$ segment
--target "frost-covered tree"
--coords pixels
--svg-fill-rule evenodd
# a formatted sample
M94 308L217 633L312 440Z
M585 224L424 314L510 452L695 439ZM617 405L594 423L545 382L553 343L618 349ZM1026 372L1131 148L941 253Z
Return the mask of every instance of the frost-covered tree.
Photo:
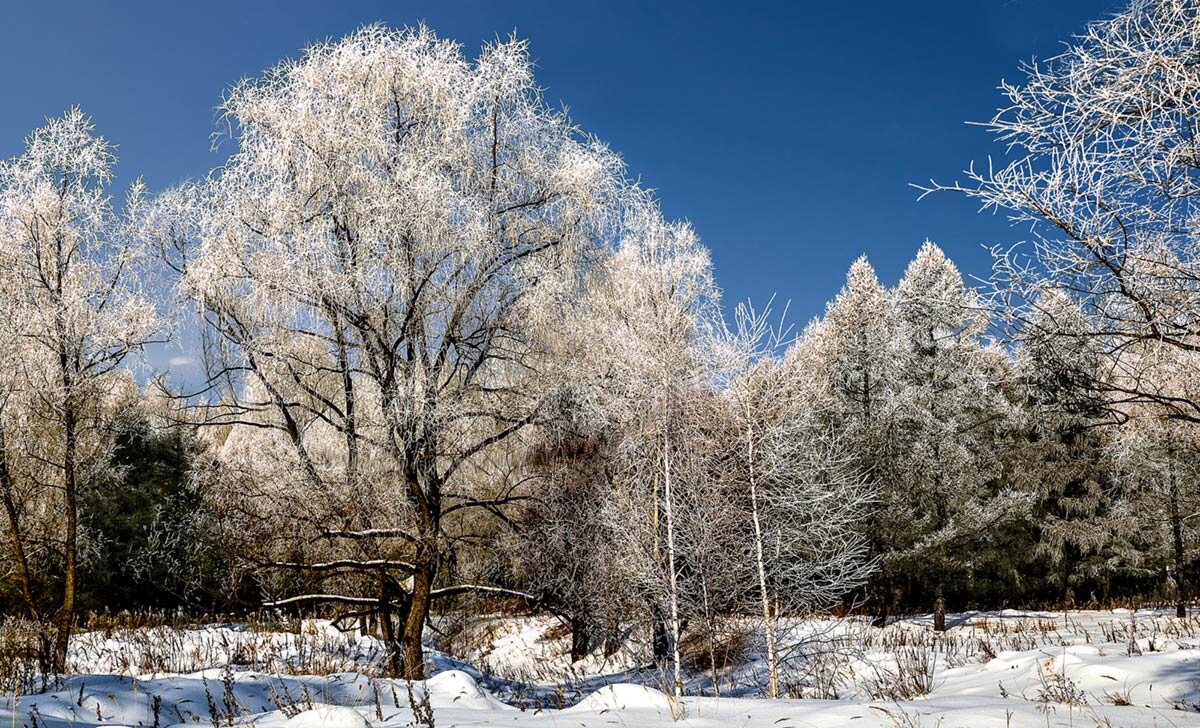
M84 492L81 501L81 539L87 542L86 568L81 571L79 585L81 609L120 611L188 609L213 613L224 610L222 580L226 575L217 524L192 478L193 462L204 453L194 429L174 425L173 403L144 395L131 385L126 396L114 402L111 418L112 443L106 473Z
M565 569L539 577L593 618L601 616L609 638L621 622L649 625L655 661L669 669L678 691L682 681L680 646L686 624L706 633L712 657L717 624L735 603L736 573L729 553L740 525L723 470L729 411L715 389L714 332L720 327L709 257L689 226L666 224L651 203L628 215L621 249L598 266L584 293L577 323L558 344L561 354L553 365L562 368L568 421L545 429L545 439L534 451L539 465L556 464L550 475L561 480L562 494L534 508L542 513L534 531L545 530L538 545L530 544L531 569L545 568L537 561L564 563Z
M899 321L894 302L864 255L852 263L845 285L827 306L824 317L812 322L787 354L788 369L800 380L807 383L810 402L827 432L837 432L840 445L853 460L853 466L863 473L874 492L873 505L861 530L870 541L870 559L875 560L893 551L894 532L908 523L903 517L893 524L893 510L885 492L887 467L898 450L895 420L895 396L898 383L899 342L898 331ZM886 619L886 608L892 601L880 574L869 584L869 599L880 612L879 621Z
M1190 567L1196 556L1197 519L1200 515L1200 432L1193 422L1161 417L1154 408L1130 407L1130 422L1112 433L1109 448L1121 484L1119 500L1115 503L1111 520L1135 531L1146 548L1139 550L1132 565L1154 570L1162 576L1162 596L1175 600L1177 616L1187 615L1187 604L1194 594L1194 586L1189 578ZM1176 376L1187 369L1168 366L1159 375L1166 391L1183 391L1194 385L1185 374L1182 382ZM1191 356L1188 352L1176 356Z
M664 630L655 652L669 652L675 693L682 692L681 641L688 610L702 598L686 576L704 560L705 548L715 548L715 541L706 537L706 530L719 528L719 523L686 518L690 511L718 496L719 484L712 476L705 433L707 400L714 368L709 345L719 294L712 279L710 258L689 226L663 223L654 208L647 208L627 224L630 232L611 263L604 296L598 304L596 339L607 365L602 389L603 409L618 433L613 495L606 507L611 527L628 546L622 560L625 576L649 597L654 628Z
M139 182L130 190L126 218L113 209L108 191L115 161L111 144L95 134L91 120L75 108L30 134L22 153L0 165L0 334L9 350L0 405L0 478L6 514L6 529L20 599L28 616L46 624L47 668L58 672L62 668L75 615L80 563L80 503L82 491L94 485L107 464L110 446L111 400L128 382L120 367L128 356L159 336L164 329L155 309L143 294L138 275L145 257L132 221L138 216L145 194Z
M276 551L256 556L259 573L294 574L272 601L278 607L325 603L377 615L388 633L394 669L413 679L424 676L422 634L433 600L488 588L487 584L450 582L458 546L478 539L477 524L504 516L528 496L507 445L544 415L543 402L557 387L546 364L549 337L574 319L570 309L590 264L618 236L631 193L618 158L541 101L523 41L489 44L475 61L425 28L396 31L373 25L339 41L323 43L230 91L222 107L237 147L225 165L186 199L180 218L164 217L165 250L184 250L182 291L198 305L222 361L210 371L212 385L228 382L216 420L257 441L234 460L247 490L228 503L249 522L266 516ZM171 242L178 236L195 237L194 250Z
M513 561L514 579L521 589L535 596L536 602L562 618L571 629L571 656L574 661L587 656L601 639L606 652L617 647L621 621L644 606L618 576L621 545L606 516L606 503L612 494L609 479L613 457L610 433L596 426L595 412L566 397L558 404L559 414L541 426L530 440L525 466L530 478L537 478L538 498L526 502L519 517L521 528L510 536L513 543L505 545Z
M943 582L948 573L962 569L970 557L969 543L1000 521L1016 515L1024 498L1002 486L1000 457L1009 406L993 376L1005 370L992 367L981 336L989 320L974 292L965 285L959 271L937 246L927 241L907 268L893 294L899 322L898 383L894 398L897 436L904 446L897 450L885 477L888 500L910 530L903 538L904 551L892 557L914 559L929 572L934 592L936 629L945 629Z
M821 385L817 390L827 398L826 409L837 421L849 446L864 457L862 465L870 475L877 467L877 460L885 457L890 447L885 441L893 406L892 397L896 384L897 368L897 317L894 305L866 257L862 256L851 264L844 287L828 305L824 317L807 328L800 344L791 355L808 376Z
M863 583L876 564L867 558L868 541L861 531L873 494L853 455L845 453L822 415L811 382L775 357L783 339L768 324L769 309L759 314L745 305L737 310L737 329L725 353L733 375L726 388L730 431L722 464L736 494L734 505L744 522L736 532L747 534L748 544L726 550L731 556L740 557L743 582L739 592L754 595L753 608L762 615L765 638L769 697L780 695L780 667L786 645L780 645L779 616L809 613L829 607Z
M888 611L900 603L924 602L915 592L927 591L937 626L944 626L943 586L949 581L968 583L972 551L990 538L992 529L1022 512L1029 500L1005 482L1002 457L1013 407L1002 386L1009 367L1006 354L986 345L982 334L989 319L956 268L935 245L926 242L894 290L885 289L863 257L852 264L845 287L829 305L824 317L810 325L788 357L797 378L812 384L805 398L873 488L872 508L863 529L881 566L867 589L879 625L885 622Z
M996 250L996 286L1015 339L1039 361L1025 372L1065 412L1047 417L1072 424L1065 432L1076 433L1078 423L1175 420L1200 421L1200 392L1179 383L1196 381L1200 363L1200 257L1196 226L1200 186L1196 162L1198 154L1196 97L1200 83L1193 56L1200 34L1195 0L1134 0L1123 12L1089 25L1059 56L1024 66L1020 82L1002 85L1007 103L986 125L1010 152L1004 163L968 171L965 183L931 186L965 193L1032 231L1029 245ZM1044 482L1069 485L1070 493L1050 491L1042 544L1054 552L1075 551L1104 570L1137 565L1137 551L1126 536L1143 530L1125 497L1129 483L1169 482L1162 474L1137 480L1127 459L1132 450L1117 448L1126 455L1126 482L1119 488L1102 477L1060 477L1062 473L1091 471L1072 459ZM1063 447L1088 450L1094 437L1067 433ZM1113 434L1119 443L1145 442L1145 423L1135 422L1135 434ZM1071 581L1065 559L1061 581Z
M1101 377L1106 356L1092 347L1095 339L1085 336L1064 336L1059 333L1083 330L1088 325L1077 305L1064 295L1049 293L1041 297L1030 319L1029 335L1017 352L1015 370L1021 389L1020 428L1026 436L1008 455L1019 464L1011 468L1012 478L1033 495L1035 500L1031 516L1033 534L1032 563L1045 567L1045 594L1068 605L1082 589L1100 587L1103 596L1112 577L1139 558L1132 544L1138 527L1114 510L1122 498L1116 480L1110 450L1105 448L1104 433L1096 426L1104 421L1106 404L1085 382Z
M1017 337L1084 337L1109 361L1101 376L1081 378L1073 384L1104 405L1110 419L1124 420L1128 403L1153 404L1167 417L1200 420L1200 398L1173 394L1147 373L1163 351L1200 352L1200 252L1197 222L1200 218L1200 141L1195 132L1200 116L1195 102L1200 86L1194 51L1200 39L1196 0L1135 0L1125 11L1089 25L1059 56L1023 66L1021 82L1002 84L1007 103L985 126L1009 152L1006 162L968 170L966 182L931 188L957 190L981 202L985 209L1006 211L1014 222L1030 228L1033 239L1027 246L996 250L996 284ZM1037 315L1050 292L1078 303L1082 328L1038 330L1056 324L1057 318ZM1195 379L1199 362L1191 356L1179 362Z

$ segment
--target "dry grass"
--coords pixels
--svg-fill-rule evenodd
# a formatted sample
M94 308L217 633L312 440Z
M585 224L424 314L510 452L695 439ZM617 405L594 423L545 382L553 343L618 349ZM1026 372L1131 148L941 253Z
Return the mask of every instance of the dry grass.
M12 695L39 692L47 688L49 680L40 668L38 660L38 632L37 625L26 620L10 617L0 618L0 694Z
M745 630L731 630L718 635L711 649L707 638L699 634L691 634L681 642L681 656L684 664L691 670L707 672L715 668L719 672L742 663L747 658L751 643L750 637Z

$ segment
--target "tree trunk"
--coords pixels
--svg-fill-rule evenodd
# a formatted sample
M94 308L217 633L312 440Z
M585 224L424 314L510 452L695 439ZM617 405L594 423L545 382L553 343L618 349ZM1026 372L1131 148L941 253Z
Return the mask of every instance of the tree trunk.
M870 587L868 591L868 602L874 602L875 608L871 624L875 628L883 628L887 626L891 611L892 603L889 598L890 590L886 583L882 583L882 578L881 582ZM874 592L873 597L870 592Z
M37 626L38 636L38 667L43 676L52 671L53 655L52 636L34 598L33 578L21 529L21 520L15 493L15 485L8 465L6 443L4 430L0 426L0 493L9 525L10 545L13 551L19 590L26 617Z
M388 674L392 676L400 675L403 669L403 649L396 636L392 613L391 596L386 573L381 569L377 575L377 587L379 603L378 612L375 617L378 621L379 633L387 652L386 657ZM367 615L368 620L373 615Z
M619 650L622 644L620 625L611 623L604 630L602 642L602 651L605 658L609 658L616 654Z
M660 665L666 662L669 656L670 650L668 631L666 621L659 608L656 606L652 608L652 653L655 664Z
M407 612L404 616L400 640L403 651L403 662L402 677L407 680L425 680L425 670L423 644L423 634L430 610L431 594L437 568L436 555L429 546L421 546L416 563L416 570L413 576L413 585Z
M77 444L76 419L73 403L68 400L64 413L64 517L64 564L62 602L55 621L55 636L52 660L52 671L57 674L64 672L70 636L73 625L76 598L77 546L77 504L76 459Z
M17 573L20 593L27 617L38 622L37 608L33 598L32 578L21 532L20 517L15 498L15 485L8 467L5 434L0 426L0 491L8 520L10 541Z
M659 603L651 604L652 638L652 656L656 667L664 665L668 658L670 650L667 626ZM660 534L660 513L661 499L658 480L655 478L651 517L652 541L652 554L655 565L663 562Z
M946 632L946 617L945 602L940 582L936 589L933 619L933 627L936 632Z
M571 661L575 662L584 658L590 653L592 638L592 629L589 621L577 616L573 616L569 619L571 631L571 644L570 653Z
M1181 618L1187 617L1187 606L1184 582L1184 546L1182 528L1182 519L1179 506L1179 487L1177 479L1173 452L1171 452L1169 461L1170 495L1169 503L1172 535L1173 568L1176 593L1176 617Z
M779 698L779 678L777 654L775 640L775 622L766 575L763 532L761 524L754 459L754 443L752 426L747 425L747 451L752 523L754 533L756 566L767 653L768 679L768 696L773 699Z
M681 636L678 585L678 576L676 572L676 562L673 513L670 447L669 440L664 437L664 505L663 512L666 529L666 552L669 587L671 646L673 669L674 693L677 697L682 695L680 644Z
M701 584L706 631L710 678L710 682L716 695L720 698L720 691L717 676L718 669L716 655L716 637L717 629L715 616L712 611L708 593L707 579L702 574Z
M707 624L708 636L707 643L710 665L709 670L710 682L717 697L721 696L718 677L718 666L716 648L716 624L710 619Z

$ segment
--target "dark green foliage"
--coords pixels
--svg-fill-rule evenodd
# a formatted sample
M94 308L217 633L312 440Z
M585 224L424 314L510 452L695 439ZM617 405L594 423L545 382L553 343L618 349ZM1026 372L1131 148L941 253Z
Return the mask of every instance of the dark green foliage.
M196 449L191 432L179 427L155 428L136 407L122 415L111 458L112 467L93 488L87 490L82 507L91 549L81 576L81 603L84 610L195 609L209 610L219 605L223 563L202 495L190 483L189 470Z

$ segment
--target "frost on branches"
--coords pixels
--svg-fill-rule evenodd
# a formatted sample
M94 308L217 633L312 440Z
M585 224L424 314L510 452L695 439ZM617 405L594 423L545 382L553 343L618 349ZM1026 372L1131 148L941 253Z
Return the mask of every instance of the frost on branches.
M977 199L986 210L1002 211L1032 234L1028 244L995 250L996 292L1017 338L1062 338L1064 347L1080 336L1111 364L1101 370L1064 372L1112 422L1129 418L1125 404L1148 404L1163 417L1200 420L1200 397L1163 390L1152 372L1167 358L1196 377L1200 363L1200 249L1197 237L1200 196L1198 118L1195 100L1200 88L1200 71L1194 58L1200 32L1194 0L1136 0L1126 11L1092 24L1058 56L1023 66L1021 82L1002 84L1007 104L985 125L1004 146L1004 160L970 168L965 183L932 186L925 191L953 190ZM1059 295L1078 305L1078 326L1062 326L1050 309Z
M984 336L986 317L973 291L965 286L960 273L935 244L925 243L894 290L885 289L864 257L852 264L845 287L828 306L825 316L811 324L787 356L798 378L812 382L807 399L816 419L840 436L840 448L865 475L873 495L865 527L871 554L881 565L864 595L877 611L876 624L885 624L890 605L914 596L906 590L929 590L934 598L935 625L944 629L944 586L969 571L975 548L993 537L996 529L1023 517L1031 505L1027 490L1014 484L999 455L1016 430L1015 376L1006 355L989 345Z
M61 671L74 618L80 554L80 499L108 466L113 405L131 385L122 364L130 354L162 336L165 325L143 291L141 275L146 258L135 224L146 197L140 181L130 189L125 216L113 209L108 193L115 159L110 143L95 135L90 119L75 108L30 134L23 153L0 164L0 495L4 508L4 536L23 615L41 625L39 656L44 671Z
M238 149L214 177L175 199L181 212L167 225L165 249L183 252L181 285L215 336L209 384L222 387L222 403L208 417L231 428L215 464L214 482L227 484L230 527L245 538L244 551L278 595L273 604L327 603L341 607L345 615L375 614L393 647L394 670L413 678L424 675L421 636L433 600L502 589L456 571L456 550L477 542L530 493L511 451L519 437L550 414L545 402L563 385L547 362L552 339L575 319L573 307L592 267L615 247L629 216L658 214L627 181L618 158L542 103L523 41L491 44L474 62L424 28L398 32L371 26L339 42L321 44L231 91L223 106Z

